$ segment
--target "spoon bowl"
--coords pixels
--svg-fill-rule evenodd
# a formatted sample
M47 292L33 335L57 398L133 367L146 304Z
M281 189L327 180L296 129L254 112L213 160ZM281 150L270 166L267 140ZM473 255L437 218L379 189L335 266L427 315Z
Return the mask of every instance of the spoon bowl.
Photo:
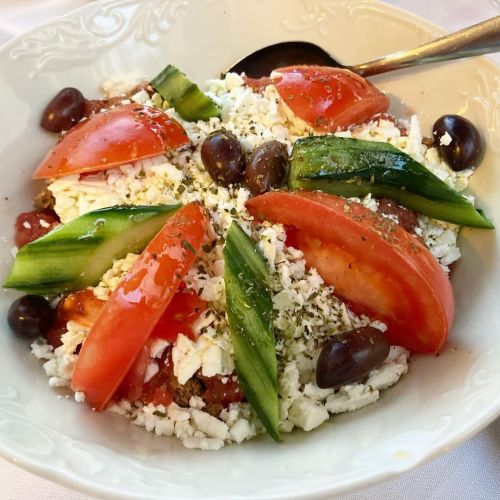
M365 77L417 65L468 57L500 51L500 16L493 18L411 49L403 50L375 60L353 66L344 66L333 58L330 54L320 47L310 42L302 41L281 42L260 49L240 60L230 68L228 72L246 73L247 77L258 78L269 75L275 68L301 64L318 65L343 68L354 72Z
M245 73L248 77L257 78L268 76L276 68L288 66L305 64L314 65L336 67L344 67L327 52L317 45L309 42L299 41L288 41L275 44L259 49L232 66L229 71L239 73Z

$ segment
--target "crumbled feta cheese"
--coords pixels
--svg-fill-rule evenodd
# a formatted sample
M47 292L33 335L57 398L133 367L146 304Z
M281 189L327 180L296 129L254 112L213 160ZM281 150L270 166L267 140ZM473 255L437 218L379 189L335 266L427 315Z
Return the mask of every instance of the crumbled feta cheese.
M168 406L167 411L168 417L175 422L186 421L190 420L190 413L188 410L181 407L175 403L172 403Z
M158 435L162 435L169 436L173 435L174 431L174 423L172 420L165 418L160 418L156 421L155 428L155 433Z
M448 132L445 132L440 138L440 145L443 146L447 146L451 144L452 140L452 138Z
M334 394L328 396L325 405L326 409L331 413L351 412L357 410L374 402L379 398L379 390L373 390L368 386L361 384L351 384L342 387Z
M112 292L115 290L123 276L128 272L139 257L139 255L130 253L125 258L114 261L113 265L103 276L99 284L94 289L94 295L101 300L107 300Z
M215 417L205 412L195 409L191 409L191 416L196 427L198 429L202 432L211 437L220 438L218 439L224 440L229 437L229 429L226 423Z
M323 389L319 388L315 383L309 383L304 385L303 394L313 400L325 400L329 395L334 393L334 389Z
M204 401L201 397L197 396L191 396L189 403L190 408L196 409L199 410L203 409L206 405Z
M227 357L223 356L223 351L220 345L213 339L204 333L194 342L183 335L179 335L176 343L172 350L172 358L174 365L174 374L182 385L184 384L201 368L203 376L213 376L219 374L224 374L231 373L234 367L232 363L228 363Z
M245 440L255 436L255 430L248 420L243 418L238 420L237 420L235 424L230 428L230 436L232 440L239 444Z
M224 446L224 440L217 438L195 437L186 437L183 441L184 447L191 449L199 449L209 451L216 451Z
M74 367L77 357L75 353L77 348L83 341L88 333L88 329L71 320L67 325L67 330L61 337L62 345L55 349L44 342L40 341L34 342L31 347L33 354L38 358L47 360L43 366L45 372L49 378L49 385L52 387L69 387Z
M406 374L408 370L407 360L409 356L409 352L404 348L397 346L392 346L388 357L382 366L371 371L366 383L366 385L374 389L380 390L385 389L395 384L403 374Z
M150 357L153 358L161 358L165 350L168 346L169 342L163 339L157 338L153 338L150 343Z
M144 383L145 383L149 382L160 370L157 362L150 362L147 367L144 379Z
M294 401L289 410L288 415L288 419L298 427L299 427L306 431L309 431L317 427L329 418L328 412L324 405L318 401L313 400L306 397L300 397Z
M198 372L207 377L220 376L222 383L237 380L234 374L234 355L228 329L225 302L223 245L227 229L234 219L255 240L270 268L278 369L280 429L287 433L297 426L309 431L327 420L329 412L353 411L378 399L379 391L395 383L407 370L408 351L394 347L384 364L371 372L363 383L347 385L336 391L317 387L315 380L316 362L322 343L336 334L369 324L384 331L386 325L352 313L346 305L332 295L334 289L326 285L316 269L307 269L302 251L285 246L286 234L284 226L267 222L254 225L245 205L251 194L245 187L218 187L204 168L200 156L200 146L210 133L223 127L235 134L247 154L266 141L279 140L290 149L297 137L309 133L311 128L295 116L283 102L273 86L268 86L262 94L254 94L239 75L227 74L225 79L207 81L207 93L221 108L222 118L213 118L206 122L184 122L173 109L166 109L167 114L179 120L189 136L191 147L181 149L168 156L162 155L83 177L76 175L56 179L48 186L55 199L55 210L64 223L94 209L121 204L144 205L202 202L210 216L203 248L194 265L183 279L185 286L209 304L192 327L195 341L182 334L170 345L174 376L182 385ZM217 449L230 442L239 443L265 431L249 403L234 403L223 409L217 418L203 411L206 405L200 396L191 396L188 409L172 403L166 407L123 401L111 407L111 411L126 415L135 423L159 435L176 435L188 448ZM413 117L406 123L380 119L340 132L336 136L389 142L419 161L451 186L461 190L466 186L470 172L456 174L440 159L436 148L426 148L422 143L422 134L417 118ZM46 362L44 366L52 385L69 386L77 348L87 333L68 323L68 332L63 335L63 346L54 350L41 341L32 344L32 352ZM456 243L457 227L421 217L417 231L445 268L460 256ZM124 275L135 263L139 255L129 254L124 259L116 260L94 289L95 296L106 301ZM107 95L124 95L140 82L140 75L108 79L103 86ZM157 372L169 343L161 339L153 339L150 345L150 359L145 380L150 380ZM162 106L161 96L140 91L131 96L131 101ZM378 210L377 200L369 194L358 201L371 210Z
M74 394L74 398L76 402L81 403L85 402L86 398L85 393L80 391L76 391Z

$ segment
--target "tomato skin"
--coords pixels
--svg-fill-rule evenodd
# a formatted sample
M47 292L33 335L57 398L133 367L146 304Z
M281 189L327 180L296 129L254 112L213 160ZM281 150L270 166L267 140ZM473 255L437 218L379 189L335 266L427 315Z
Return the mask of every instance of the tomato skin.
M369 121L376 114L386 112L389 106L389 99L367 80L356 74L345 69L316 66L299 65L275 69L281 76L276 79L275 84L277 90L283 100L295 115L307 123L316 130L324 132L333 132L347 129L355 125ZM256 87L256 83L252 81L252 88Z
M45 209L44 210L38 211L25 212L18 215L15 225L15 242L17 247L19 248L43 236L49 232L60 223L59 217L57 215L53 210ZM43 220L44 225L40 225Z
M197 253L201 248L207 223L206 213L199 203L190 203L182 208L167 220L166 224L149 244L109 298L89 333L81 351L75 366L72 382L72 389L84 392L89 405L99 411L104 408L124 378L151 334L156 324L165 311L183 278L193 263Z
M277 192L266 194L249 200L246 205L250 213L260 220L269 220L293 226L290 243L303 251L308 265L316 268L327 284L333 285L337 294L387 323L389 328L387 334L390 342L420 353L435 353L441 350L451 327L454 313L454 301L450 282L433 256L419 241L401 228L359 204L353 203L336 196L313 192L302 192L295 194Z
M189 142L186 133L180 124L158 109L137 104L130 104L113 108L105 112L94 114L68 131L57 145L51 150L33 173L33 179L55 178L72 174L105 170L138 160L162 154L167 150L175 149Z
M177 291L165 312L156 325L152 333L152 337L162 338L171 342L175 340L179 334L183 334L192 340L196 340L192 327L203 311L207 308L207 304L204 300L200 299L194 291Z

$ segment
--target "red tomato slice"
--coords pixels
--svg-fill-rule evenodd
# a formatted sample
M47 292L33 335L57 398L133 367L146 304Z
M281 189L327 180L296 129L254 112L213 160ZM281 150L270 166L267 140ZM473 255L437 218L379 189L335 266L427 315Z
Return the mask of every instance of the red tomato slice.
M106 303L90 331L77 360L72 380L72 386L75 391L83 391L89 404L98 411L103 409L116 390L127 373L172 299L181 281L194 261L196 254L201 247L207 222L205 211L199 203L191 203L183 207L170 218L162 229L149 244L131 269L124 277Z
M33 179L40 179L58 177L77 173L101 171L127 163L161 154L168 150L173 150L189 142L187 135L179 123L158 109L137 104L130 104L111 109L102 113L96 113L72 128L48 154L34 172Z
M185 291L176 293L165 312L156 325L152 333L152 337L158 337L170 341L174 341L179 334L183 334L189 338L195 341L195 336L192 330L193 325L199 317L202 312L207 308L207 304L204 300L200 299L194 291Z
M389 99L367 80L356 74L344 69L316 66L291 66L276 69L282 76L276 80L275 85L281 97L294 114L318 131L329 132L346 129L352 126L369 121L375 114L386 112L389 106ZM253 82L252 86L257 85Z
M388 324L387 336L392 344L401 345L415 352L435 353L441 350L451 327L454 313L454 301L450 282L433 256L419 241L397 225L360 205L332 195L308 192L296 193L273 192L248 200L247 209L259 220L268 220L296 227L292 234L292 244L303 251L308 265L316 268L327 284L334 285L337 294L352 302Z

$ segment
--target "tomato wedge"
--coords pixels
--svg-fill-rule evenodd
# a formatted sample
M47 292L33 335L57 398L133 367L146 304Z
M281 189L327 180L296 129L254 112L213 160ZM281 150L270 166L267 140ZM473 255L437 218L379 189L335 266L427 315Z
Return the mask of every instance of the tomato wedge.
M454 301L450 282L433 256L419 241L397 225L360 205L335 196L317 192L303 192L294 194L282 192L273 192L248 200L247 209L259 220L267 220L295 227L289 243L303 251L308 265L316 268L327 284L333 285L338 295L359 306L368 313L388 324L387 336L392 344L401 345L413 351L423 353L435 353L441 350L451 327L454 313Z
M104 306L90 331L81 351L75 366L72 382L72 386L75 391L83 391L90 406L98 411L104 408L133 364L174 295L181 281L191 266L202 244L207 223L206 215L202 206L196 202L183 207L170 218L162 229L148 245L134 265L121 281Z
M72 128L48 154L33 173L33 179L53 178L78 173L102 171L138 160L162 154L167 150L172 150L188 143L188 138L182 126L159 109L136 104L130 104L114 108L102 113L96 113Z
M367 80L356 74L345 69L316 66L297 65L275 69L282 76L275 79L273 83L281 97L295 115L307 123L316 130L324 132L334 132L338 130L343 130L370 120L376 114L386 112L389 106L389 99ZM260 89L259 80L252 79L247 81L253 89ZM268 78L263 78L264 85L272 82Z

